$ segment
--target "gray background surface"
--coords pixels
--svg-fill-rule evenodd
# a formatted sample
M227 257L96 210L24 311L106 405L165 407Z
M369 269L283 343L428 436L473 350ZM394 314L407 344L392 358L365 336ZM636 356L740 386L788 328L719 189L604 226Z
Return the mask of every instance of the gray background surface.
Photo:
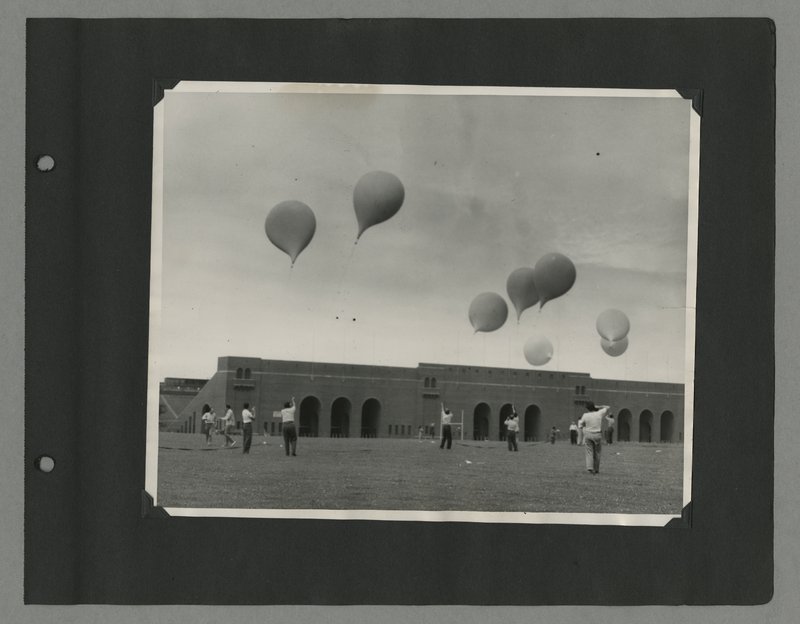
M0 444L0 620L11 623L130 622L202 623L224 621L231 624L271 621L316 622L442 622L477 623L546 621L555 624L570 622L625 623L629 622L778 623L797 621L800 615L800 465L795 459L795 408L800 399L792 365L800 353L800 335L792 324L800 293L795 267L800 265L800 247L793 238L800 230L800 213L795 204L800 192L797 171L800 141L800 5L793 0L757 1L698 1L674 0L670 2L610 0L558 1L495 0L491 4L475 0L430 2L401 0L327 2L322 10L310 0L157 1L130 2L99 0L24 3L20 0L5 0L0 7L0 138L0 376L2 392L2 434ZM86 606L62 607L24 606L22 600L23 477L24 193L24 103L25 19L29 17L236 17L263 18L354 17L771 17L777 27L777 154L775 500L775 597L769 604L755 607L451 607L142 607ZM53 410L58 410L58 397L52 397ZM742 293L731 293L732 301Z

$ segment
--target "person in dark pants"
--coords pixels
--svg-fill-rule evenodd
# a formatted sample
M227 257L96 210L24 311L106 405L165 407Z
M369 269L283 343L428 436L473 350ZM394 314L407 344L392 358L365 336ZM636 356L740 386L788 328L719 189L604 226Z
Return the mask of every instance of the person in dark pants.
M226 412L222 419L223 432L225 439L224 447L231 447L235 446L236 442L231 436L231 434L235 428L235 417L230 405L226 405Z
M506 419L504 423L507 429L506 434L507 443L509 451L518 451L517 436L519 429L519 420L518 415L513 405L512 406L512 412Z
M282 428L282 432L284 443L284 447L286 456L290 456L290 448L292 456L296 456L297 436L297 431L295 422L296 404L293 396L290 401L285 403L284 407L281 411Z
M205 436L207 445L210 446L212 442L214 416L212 408L208 404L204 404L202 411L201 422L202 420L202 432Z
M253 422L255 418L254 412L249 409L249 403L244 403L244 408L242 412L243 432L243 454L249 454L250 448L252 443L253 427Z
M444 448L446 442L447 449L451 449L452 445L452 435L451 426L452 414L449 409L445 409L442 402L441 425L442 423L442 436L440 444L440 449Z
M579 429L583 432L583 436L586 453L586 471L595 475L599 473L600 462L602 445L606 424L605 420L610 408L604 405L596 406L592 401L587 401L586 406L587 412L582 415L578 422Z
M571 445L577 445L578 435L578 428L576 423L573 420L569 428L570 437L570 441Z
M613 414L609 413L606 417L607 424L606 433L606 441L610 446L613 442L613 436L615 424L615 420Z

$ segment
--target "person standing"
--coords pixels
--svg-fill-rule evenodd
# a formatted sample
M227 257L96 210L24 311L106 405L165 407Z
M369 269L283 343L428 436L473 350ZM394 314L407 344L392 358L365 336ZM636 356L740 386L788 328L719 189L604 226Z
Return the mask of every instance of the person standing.
M586 471L596 475L599 473L600 462L602 443L606 424L605 419L610 409L610 406L597 406L589 400L586 404L587 412L582 415L578 422L578 427L582 431L584 443L586 451Z
M573 419L570 425L569 429L570 435L570 441L571 445L577 445L578 433L578 429L577 425Z
M284 408L281 410L282 432L286 457L290 455L290 447L292 456L296 456L297 436L297 431L295 421L296 407L294 397L288 402L284 403Z
M442 410L441 415L442 435L440 445L440 449L444 448L446 444L448 450L450 450L452 445L452 435L451 426L452 414L450 410L445 408L442 402L441 407Z
M607 418L606 439L608 444L611 445L613 442L613 436L615 425L615 420L612 413L608 413Z
M226 405L226 410L225 414L222 418L222 430L225 437L225 441L222 447L235 446L236 442L231 436L231 434L235 427L235 417L230 405Z
M253 423L255 419L254 410L251 412L249 403L244 403L244 408L242 411L243 435L243 454L249 454L252 442L253 428Z
M506 419L504 423L507 429L506 434L507 443L509 451L518 451L517 438L519 430L519 422L518 415L513 405L512 406L512 412Z
M202 420L202 431L206 439L207 446L211 445L214 422L214 412L208 404L204 404L202 411L201 422Z
M558 433L558 429L554 426L553 426L549 434L549 440L551 444L555 444L556 438Z

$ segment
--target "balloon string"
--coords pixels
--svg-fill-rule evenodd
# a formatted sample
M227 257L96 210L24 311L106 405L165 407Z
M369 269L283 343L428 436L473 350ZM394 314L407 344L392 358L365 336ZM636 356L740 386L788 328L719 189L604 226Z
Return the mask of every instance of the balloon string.
M519 347L520 343L520 328L518 323L516 330L515 340L515 344ZM516 395L516 384L514 384L512 391L512 399L515 399ZM509 366L510 364L510 359L511 357L509 348Z
M460 383L460 372L461 368L460 349L460 338L458 330L456 333L456 356L457 370L456 368L457 373L456 386L459 387Z
M344 312L343 306L344 302L343 284L347 275L348 275L356 247L357 242L356 240L351 248L350 252L345 262L344 268L340 276L337 287L336 308L336 318L339 319L338 315Z
M512 406L514 402L514 387L511 382L511 336L508 337L507 352L507 364L506 379L507 387L509 384L512 388Z

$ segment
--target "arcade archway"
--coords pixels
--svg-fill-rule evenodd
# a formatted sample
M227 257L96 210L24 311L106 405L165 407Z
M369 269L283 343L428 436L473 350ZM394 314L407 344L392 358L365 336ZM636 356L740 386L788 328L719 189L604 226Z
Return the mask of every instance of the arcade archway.
M352 404L350 400L344 397L339 397L333 403L331 407L331 414L330 437L349 437L350 416L352 409Z
M661 414L660 431L660 442L675 442L675 422L674 414L670 411L666 411Z
M379 401L374 398L370 398L363 403L361 413L361 438L370 438L377 437L380 425L381 405Z
M314 396L308 396L302 400L299 406L298 429L298 435L306 437L317 437L319 433L318 429L319 425L319 417L321 409L321 404L319 399Z
M631 433L632 413L627 409L621 409L616 418L616 435L617 441L625 441L629 442L631 439Z
M524 418L524 430L523 432L525 441L535 441L544 439L541 420L541 409L536 405L531 405L526 408Z
M491 409L488 404L481 402L474 408L473 417L473 440L487 440L489 436L489 420L491 413Z
M645 410L640 414L639 421L639 442L649 443L652 442L652 436L653 414L649 410Z

